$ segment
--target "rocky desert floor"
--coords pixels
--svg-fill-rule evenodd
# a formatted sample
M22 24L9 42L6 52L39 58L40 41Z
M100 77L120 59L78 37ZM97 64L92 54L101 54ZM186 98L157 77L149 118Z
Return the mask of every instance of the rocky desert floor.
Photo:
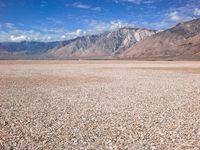
M200 150L200 62L185 61L171 62L157 61L153 62L143 61L112 61L107 60L103 61L0 61L0 150L48 149L108 149L159 150L182 150L187 149L196 150Z

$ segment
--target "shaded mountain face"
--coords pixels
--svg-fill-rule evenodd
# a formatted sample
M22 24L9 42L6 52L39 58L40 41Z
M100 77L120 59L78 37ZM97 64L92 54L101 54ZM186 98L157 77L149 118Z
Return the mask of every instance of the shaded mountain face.
M15 54L20 53L28 54L43 53L50 49L57 48L61 47L69 43L71 41L66 41L50 42L41 42L29 41L31 42L27 41L24 41L20 42L4 42L0 43L0 52L13 53Z
M196 19L194 20L179 24L172 28L156 34L150 37L143 41L139 42L133 47L129 49L119 56L121 58L129 59L148 58L163 58L168 57L181 59L182 58L188 58L190 59L199 57L200 47L199 49L200 40L199 36L200 32L200 19Z
M177 45L177 46L173 48L174 51L178 51L177 53L181 54L183 58L184 57L188 57L187 56L192 58L193 56L195 57L199 57L200 59L200 33L198 33L198 34L189 38L178 44Z
M139 41L146 39L147 37L152 35L156 33L156 31L154 30L141 29L126 27L127 28L122 28L116 31L108 32L103 33L98 35L86 36L78 38L72 41L68 44L60 48L52 50L49 51L48 54L60 58L81 58L104 57L113 57L123 52L127 49L133 46Z

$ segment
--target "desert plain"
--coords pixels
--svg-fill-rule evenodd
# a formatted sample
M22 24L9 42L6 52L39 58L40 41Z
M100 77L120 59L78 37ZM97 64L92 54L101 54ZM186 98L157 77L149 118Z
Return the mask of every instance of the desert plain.
M87 61L82 60L78 61L16 61L0 61L0 149L4 150L19 149L17 150L30 149L90 149L122 149L145 150L154 150L152 149L165 150L173 149L180 150L185 149L200 150L200 62L194 61L121 61L117 60Z

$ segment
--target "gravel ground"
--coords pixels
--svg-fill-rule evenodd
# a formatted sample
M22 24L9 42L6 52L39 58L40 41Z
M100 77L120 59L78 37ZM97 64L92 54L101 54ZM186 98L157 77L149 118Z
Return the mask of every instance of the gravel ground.
M156 149L160 150L185 149L200 150L200 62L158 62L114 61L0 61L0 149L4 150L11 149L23 150L24 149L94 149L128 149L141 150Z

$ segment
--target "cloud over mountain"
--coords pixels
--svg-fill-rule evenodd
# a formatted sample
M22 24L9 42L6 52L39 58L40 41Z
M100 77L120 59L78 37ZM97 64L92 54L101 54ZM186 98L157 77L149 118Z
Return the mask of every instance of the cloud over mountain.
M84 0L70 1L56 0L52 1L48 0L34 1L21 0L16 3L8 0L0 2L0 12L1 16L0 25L0 41L15 41L15 37L22 40L24 39L28 40L47 41L67 40L78 36L96 34L105 31L111 31L121 27L128 26L142 27L151 29L162 30L174 26L177 22L181 22L194 19L200 17L200 3L196 0L180 0L176 1L160 0L104 0L98 1Z

